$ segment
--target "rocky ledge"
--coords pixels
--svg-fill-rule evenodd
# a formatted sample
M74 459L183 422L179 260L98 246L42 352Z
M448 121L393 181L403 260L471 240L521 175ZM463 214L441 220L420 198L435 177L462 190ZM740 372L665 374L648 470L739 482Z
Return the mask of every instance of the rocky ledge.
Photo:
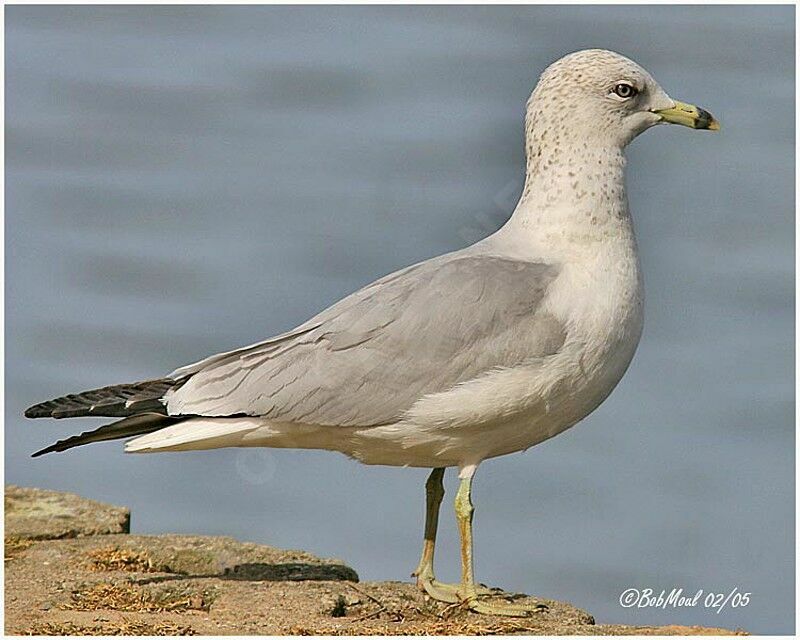
M654 627L596 624L590 614L563 602L536 598L547 606L530 618L513 619L479 615L428 600L409 582L359 582L356 571L339 561L319 558L302 551L289 551L217 536L129 535L130 514L127 509L106 505L65 493L5 486L5 633L11 635L470 635L507 634L588 635L727 635L744 633L712 628L674 626Z

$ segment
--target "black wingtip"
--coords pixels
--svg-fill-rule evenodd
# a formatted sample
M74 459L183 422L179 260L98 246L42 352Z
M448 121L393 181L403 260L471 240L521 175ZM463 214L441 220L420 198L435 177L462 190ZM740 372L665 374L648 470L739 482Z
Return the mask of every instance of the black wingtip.
M64 439L56 442L43 449L32 454L31 457L35 458L53 452L62 452L82 444L86 444L94 441L91 436L96 435L99 430L87 432Z
M31 454L31 458L39 457L48 453L61 451L57 446L62 443L59 442L49 446L36 452Z
M82 444L88 443L94 441L85 437L96 433L94 432L87 432L82 434L64 439L56 442L43 449L31 454L32 459L52 452L62 452Z
M31 457L37 457L54 452L61 452L87 444L125 438L153 432L177 421L181 421L185 417L170 417L153 413L144 413L129 417L109 424L103 425L95 430L89 431L60 440L39 451L33 453Z
M166 414L165 406L161 400L167 391L183 383L169 378L157 379L104 387L67 395L33 405L24 411L25 418L66 418L87 416L110 417L127 417L138 413L149 412Z
M24 412L24 416L27 418L34 418L49 417L51 412L43 407L43 405L39 404L27 408Z

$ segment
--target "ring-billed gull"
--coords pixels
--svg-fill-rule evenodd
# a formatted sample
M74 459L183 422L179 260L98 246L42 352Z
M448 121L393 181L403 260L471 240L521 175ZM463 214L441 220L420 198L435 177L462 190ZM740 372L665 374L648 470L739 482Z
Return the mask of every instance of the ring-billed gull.
M628 367L640 338L643 316L643 292L636 244L625 192L623 150L632 139L655 124L674 123L698 129L719 129L709 112L671 99L645 70L627 58L605 50L585 50L568 55L546 68L528 102L525 123L527 174L521 198L508 222L497 232L467 248L421 262L384 277L350 295L294 329L270 339L185 366L160 379L93 390L41 403L25 411L28 417L104 416L122 419L49 446L34 456L99 441L138 436L124 446L128 453L257 446L326 449L342 452L365 463L433 468L426 486L426 519L422 557L414 574L420 587L437 600L463 603L476 612L525 616L528 608L487 602L473 575L471 482L478 465L486 459L526 449L560 433L588 415L608 396ZM432 567L444 468L458 466L461 481L454 503L461 537L462 577L460 585L436 582Z

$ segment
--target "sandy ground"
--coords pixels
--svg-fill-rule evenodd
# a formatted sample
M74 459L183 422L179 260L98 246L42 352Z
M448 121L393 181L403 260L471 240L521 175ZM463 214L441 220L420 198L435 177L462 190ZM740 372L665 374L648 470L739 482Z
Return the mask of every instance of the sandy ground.
M339 561L321 559L302 551L288 551L217 536L134 536L123 533L87 534L81 537L35 540L15 534L5 536L5 633L13 635L361 635L436 635L545 634L573 635L635 634L658 635L731 634L726 630L683 627L633 627L618 625L595 625L591 615L566 603L540 598L535 601L544 605L530 618L519 619L477 615L456 606L430 601L411 582L359 582L355 571ZM18 489L10 488L18 503L7 511L7 519L24 512L29 534L37 528L30 518L31 510L20 506ZM54 531L52 503L42 529ZM99 520L116 527L106 511ZM65 522L71 516L63 509L55 510ZM76 530L67 523L62 531ZM532 602L526 597L515 602ZM115 511L120 519L126 513Z

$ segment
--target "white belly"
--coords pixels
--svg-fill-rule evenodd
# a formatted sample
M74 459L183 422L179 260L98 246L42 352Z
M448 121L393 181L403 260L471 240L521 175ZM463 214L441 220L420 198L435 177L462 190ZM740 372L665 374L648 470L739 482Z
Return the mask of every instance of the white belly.
M393 425L349 430L345 453L368 464L433 467L478 464L481 460L527 449L564 431L591 413L608 395L620 380L632 357L635 345L620 346L605 364L590 374L585 369L579 373L581 356L587 353L586 347L575 344L539 365L500 372L440 395L439 403L450 408L440 411L430 406L431 412Z
M564 431L592 412L611 392L624 373L634 353L638 339L638 329L634 338L619 342L586 341L577 335L572 337L557 354L527 366L498 371L445 392L426 397L416 405L406 420L395 424L375 427L339 427L273 423L260 418L200 418L189 420L136 439L126 446L126 451L137 452L190 450L224 447L257 447L322 449L338 451L367 464L427 467L475 465L485 459L524 450Z
M569 327L566 342L556 354L533 362L528 366L494 372L445 392L424 398L413 407L405 421L393 425L353 430L348 439L348 454L366 463L417 466L467 466L488 458L524 450L564 431L591 413L611 392L623 376L635 352L642 330L643 292L637 264L633 253L632 259L610 273L594 264L565 269L548 294L547 310Z
M199 418L183 422L130 442L127 451L187 450L235 446L253 446L326 449L338 451L368 464L429 467L473 465L488 458L524 450L564 431L591 413L617 385L633 357L642 329L642 289L635 253L566 266L548 291L545 309L566 327L566 341L557 353L514 368L494 371L449 390L419 399L402 422L378 427L339 427L272 423L260 418Z

